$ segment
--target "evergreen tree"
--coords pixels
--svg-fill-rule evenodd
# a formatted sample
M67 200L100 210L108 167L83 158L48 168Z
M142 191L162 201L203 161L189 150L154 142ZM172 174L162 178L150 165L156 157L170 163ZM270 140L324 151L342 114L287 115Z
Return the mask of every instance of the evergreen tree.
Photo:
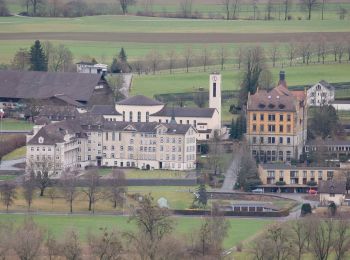
M200 184L198 188L197 189L197 193L195 198L194 201L195 202L197 203L199 207L201 207L205 208L207 204L208 199L207 194L206 188L205 184Z
M48 63L47 58L44 52L40 42L39 40L36 40L34 44L34 45L31 46L30 55L30 61L31 67L30 65L30 70L35 71L47 71L48 69Z
M97 64L99 62L94 58L93 57L91 61L93 64Z
M120 70L119 62L118 62L117 58L113 58L112 64L111 67L111 73L118 73Z
M122 63L127 63L127 56L125 52L123 47L122 47L118 56L119 61Z
M234 119L232 119L230 130L230 139L236 139L237 132L236 129L236 124Z

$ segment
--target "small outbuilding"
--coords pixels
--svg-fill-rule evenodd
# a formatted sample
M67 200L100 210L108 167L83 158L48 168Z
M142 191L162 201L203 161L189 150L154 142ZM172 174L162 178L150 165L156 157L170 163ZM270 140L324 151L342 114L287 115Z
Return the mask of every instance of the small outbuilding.
M345 200L346 188L346 183L345 181L337 180L329 180L327 181L320 181L319 183L318 190L320 197L320 201L321 205L327 205L331 202L334 202L337 206L342 205Z

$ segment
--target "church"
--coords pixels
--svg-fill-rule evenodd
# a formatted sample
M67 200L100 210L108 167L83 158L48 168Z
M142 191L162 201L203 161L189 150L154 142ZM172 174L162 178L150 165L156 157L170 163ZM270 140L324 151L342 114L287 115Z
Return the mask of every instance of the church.
M181 107L171 107L159 101L140 95L133 96L118 102L114 106L106 105L96 105L92 107L91 114L98 116L103 116L107 121L128 122L134 122L141 123L145 122L172 123L187 125L191 125L197 130L197 140L207 140L213 137L215 131L219 131L219 135L224 133L221 122L221 74L217 73L212 73L209 77L209 108Z

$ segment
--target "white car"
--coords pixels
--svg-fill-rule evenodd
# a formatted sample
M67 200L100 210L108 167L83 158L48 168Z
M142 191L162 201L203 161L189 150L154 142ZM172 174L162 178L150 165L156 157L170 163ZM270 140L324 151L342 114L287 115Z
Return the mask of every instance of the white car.
M252 189L252 193L261 193L259 194L264 193L264 190L262 188L258 188L253 190Z

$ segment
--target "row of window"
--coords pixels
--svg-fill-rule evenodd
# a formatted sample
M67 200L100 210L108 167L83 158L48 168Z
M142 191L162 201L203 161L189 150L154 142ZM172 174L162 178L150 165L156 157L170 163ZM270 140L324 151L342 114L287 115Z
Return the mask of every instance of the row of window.
M275 150L262 151L264 150L256 151L258 150L252 150L252 154L254 158L261 160L259 161L265 162L284 161L284 156L287 161L290 161L291 159L292 152L290 151L286 151L285 153L282 151L278 151L278 156L277 153Z
M268 114L268 121L276 121L276 114ZM261 113L260 115L259 113L260 121L264 121L265 119L265 114ZM252 120L255 121L257 120L257 116L259 116L255 113L253 113L252 116ZM286 118L287 122L291 122L291 114L287 114ZM284 114L279 114L279 121L284 121Z
M137 113L137 122L142 122L142 114L139 110ZM133 113L131 110L129 113L129 122L133 122ZM122 113L122 117L123 121L126 121L126 113L124 110ZM145 116L146 118L146 122L149 122L149 112L146 112Z
M268 127L268 132L276 132L276 125L269 124ZM261 124L260 123L259 130L260 132L264 132L265 130L265 125ZM284 125L279 125L279 129L278 127L280 133L284 132ZM257 132L257 125L255 124L252 125L252 130L253 132ZM287 133L291 133L291 125L287 125L286 130Z
M297 170L290 170L287 174L289 173L290 178L297 178L302 177L300 176L299 175L299 171ZM267 177L270 178L275 178L276 176L276 171L274 170L271 170L267 171ZM327 171L326 175L328 179L331 178L333 178L334 174L334 171ZM321 179L322 179L323 175L323 171L322 170L318 170L317 172L318 174L318 178ZM302 175L303 178L307 178L308 176L308 171L304 170L302 171ZM309 171L310 178L315 178L315 170L310 170L312 171ZM280 178L284 178L285 176L285 172L282 170L279 171L279 176Z
M253 144L257 144L259 141L259 144L265 144L263 143L272 144L277 144L277 140L279 141L278 144L287 144L291 144L291 138L289 137L283 138L285 137L278 137L280 138L272 137L266 137L268 138L263 137L259 137L253 136L252 138L252 142ZM285 143L284 142L285 140Z

